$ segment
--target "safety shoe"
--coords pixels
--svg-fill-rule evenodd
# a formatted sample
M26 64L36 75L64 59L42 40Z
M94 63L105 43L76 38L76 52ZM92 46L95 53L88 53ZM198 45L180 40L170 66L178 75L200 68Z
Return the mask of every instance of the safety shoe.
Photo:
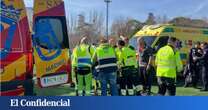
M200 90L201 92L208 91L208 89L206 88L203 88Z
M183 87L185 88L189 87L186 83Z

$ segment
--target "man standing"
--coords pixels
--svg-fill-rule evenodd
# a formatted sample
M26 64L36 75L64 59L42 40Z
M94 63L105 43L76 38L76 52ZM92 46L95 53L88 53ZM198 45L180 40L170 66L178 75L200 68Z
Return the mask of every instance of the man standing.
M136 51L125 46L125 42L121 40L119 40L118 45L118 46L122 48L121 51L120 58L119 56L119 61L121 64L121 68L122 72L121 70L122 75L120 84L121 92L121 93L124 97L127 94L126 89L126 87L128 91L128 95L132 96L133 94L134 96L134 90L133 88L135 80L138 80L139 78L140 77L135 77L135 74L139 74L138 73L137 69L138 67L136 56Z
M202 77L203 89L202 87L201 91L208 91L208 44L207 43L203 43L202 42L201 47L203 50L203 55L200 57L195 57L194 59L195 61L199 60L202 64L201 63L202 67Z
M197 84L199 80L201 73L200 75L201 69L201 65L199 60L194 60L194 58L199 57L203 56L202 55L202 49L200 47L200 42L198 42L193 46L195 47L191 48L189 55L188 64L190 73L191 73L193 87L195 87L196 89L197 85ZM189 86L188 85L188 82L185 82L184 88L185 87Z
M139 49L139 53L138 51L139 57L139 70L142 84L143 88L142 93L144 93L148 95L150 95L151 91L151 85L153 77L153 66L151 64L151 60L153 56L153 50L152 48L147 46L143 39L138 39Z
M93 56L93 63L95 66L96 62L98 62L98 66L95 68L99 71L98 78L100 80L101 86L101 91L102 91L101 95L103 96L107 96L107 86L108 82L110 83L110 87L111 93L112 96L116 96L118 95L118 91L116 82L117 62L116 54L114 48L109 45L107 40L105 38L101 38L99 47L97 47L95 52Z
M134 79L133 82L134 88L136 91L137 92L141 91L140 90L139 83L139 76L138 72L135 72L133 75ZM133 46L129 45L129 38L127 37L123 37L122 39L125 43L125 47L129 48L130 49L135 51L135 48ZM136 56L136 53L135 54Z
M92 47L88 45L88 41L86 37L83 37L80 42L80 46L79 44L73 51L73 55L72 64L74 71L76 75L77 83L78 95L81 96L82 96L84 91L85 91L85 95L89 96L91 93L92 79L92 75L91 70L92 66L91 57L93 53L93 49Z
M159 50L156 55L156 58L155 63L157 67L157 76L159 89L158 92L159 95L165 95L167 89L169 95L174 96L176 93L176 84L175 86L176 76L177 74L175 73L182 71L183 67L182 62L181 60L179 51L176 50L177 40L176 38L172 37L170 37L168 41L168 45L165 46L160 49Z

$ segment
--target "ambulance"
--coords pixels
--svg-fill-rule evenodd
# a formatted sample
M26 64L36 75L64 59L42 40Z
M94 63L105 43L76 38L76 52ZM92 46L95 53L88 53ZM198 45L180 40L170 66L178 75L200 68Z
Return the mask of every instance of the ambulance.
M31 36L28 23L25 6L24 5L23 0L1 0L0 11L0 31L1 29L0 36L0 43L1 41L0 48L0 95L3 96L7 96L28 95L33 95L33 68L32 49L32 45Z
M38 84L41 88L55 86L68 83L71 82L71 70L69 50L69 43L67 29L65 11L64 4L63 0L34 0L34 4L33 25L33 33L32 37L33 43L33 47L34 53L33 51L34 59L34 69L37 79Z
M71 69L69 49L69 44L64 6L64 2L61 0L34 0L33 17L33 30L29 27L28 20L25 7L23 0L1 0L0 15L0 28L1 32L0 41L1 42L0 46L0 96L4 96L35 95L33 91L34 87L34 81L38 83L40 88L55 86L65 84L71 82Z
M135 48L139 49L139 47L137 44L137 40L138 38L144 40L147 45L157 50L162 47L166 45L168 40L168 37L171 36L175 37L180 40L180 44L178 46L180 47L181 57L183 64L186 64L188 58L188 54L191 47L197 42L208 42L208 28L196 28L190 27L178 26L170 24L159 24L157 25L147 25L145 26L134 35L130 40L130 44L132 44Z

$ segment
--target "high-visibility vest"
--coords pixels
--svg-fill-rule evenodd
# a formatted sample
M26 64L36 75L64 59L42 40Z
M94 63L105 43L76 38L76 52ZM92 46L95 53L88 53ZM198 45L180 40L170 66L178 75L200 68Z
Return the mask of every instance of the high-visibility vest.
M121 48L120 50L117 46L117 48L115 48L115 52L117 56L118 57L119 57L121 53Z
M155 63L156 61L157 71L157 76L159 77L176 78L176 75L177 69L179 73L183 68L182 62L181 60L179 51L174 52L173 48L170 46L168 45L163 47L157 52Z
M117 61L116 54L114 48L113 48L107 44L101 44L96 50L97 57L98 63L98 65L96 69L97 69L101 72L116 72L117 70Z
M119 59L120 59L122 49L121 49L117 47L116 49L115 47L115 52L118 60L117 63L119 66L123 64L122 63Z
M72 63L73 64L77 67L91 67L92 65L91 59L91 55L89 51L89 45L81 44L81 45L76 47L73 53L73 57L75 58Z
M120 59L123 64L123 67L127 67L134 66L136 69L138 64L138 62L137 64L136 51L128 47L123 47L121 52Z

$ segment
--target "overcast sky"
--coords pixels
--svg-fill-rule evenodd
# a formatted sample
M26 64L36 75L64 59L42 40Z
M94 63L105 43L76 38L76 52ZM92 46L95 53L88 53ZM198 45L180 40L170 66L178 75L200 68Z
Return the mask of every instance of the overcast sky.
M121 16L126 16L130 17L143 21L147 18L148 13L151 12L155 14L156 16L158 15L162 15L160 16L166 15L170 19L177 16L183 16L187 17L196 18L208 17L208 0L113 0L110 4L110 15L109 13L110 18L110 22L112 22L112 20ZM86 15L91 11L96 10L105 14L106 8L106 4L105 6L104 0L63 0L65 1L65 5L66 13L69 14L77 15L81 13L86 13ZM33 5L33 0L24 0L27 7L32 7Z

